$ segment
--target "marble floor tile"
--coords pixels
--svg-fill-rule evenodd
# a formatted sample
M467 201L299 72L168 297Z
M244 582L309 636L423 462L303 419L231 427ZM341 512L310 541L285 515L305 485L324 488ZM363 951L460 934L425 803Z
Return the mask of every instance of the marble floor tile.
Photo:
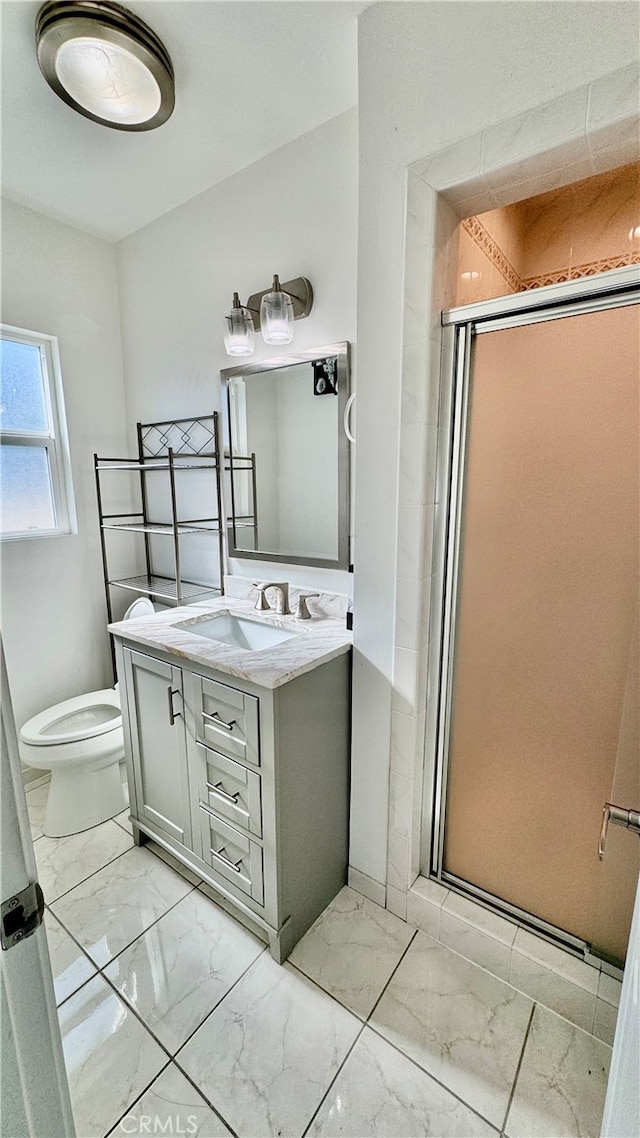
M348 887L344 887L295 947L288 960L352 1011L366 1019L412 938L414 930L404 922Z
M264 944L195 889L184 898L113 961L105 970L105 974L134 1008L156 1037L173 1054L189 1037L242 974L264 949Z
M56 1001L58 1005L85 983L96 971L95 966L83 951L74 941L49 910L46 910L44 920L55 989Z
M122 1116L128 1105L136 1100L169 1060L166 1054L102 977L97 975L61 1005L58 1012L77 1136L81 1138L102 1138Z
M419 932L395 973L371 1018L372 1026L458 1095L496 1127L502 1126L532 1007L532 1001L502 981Z
M218 1117L179 1069L172 1062L159 1076L137 1102L133 1104L107 1138L112 1138L146 1134L153 1135L187 1135L191 1138L227 1138L231 1133L222 1120Z
M309 1138L411 1138L423 1138L427 1135L436 1135L440 1138L472 1138L496 1135L497 1131L437 1083L428 1075L366 1026L323 1103L307 1134Z
M34 841L43 835L43 824L50 783L46 782L30 790L26 787L26 799L30 822L32 835Z
M153 840L148 840L145 844L145 848L163 861L194 886L200 885L202 880L200 877L187 866L183 864L169 851L165 849Z
M123 812L115 816L113 820L127 832L131 835L134 835L129 817L129 811L128 807Z
M240 1138L259 1135L281 1135L293 1138L302 1135L363 1024L294 968L278 965L266 954L262 955L180 1051L176 1059Z
M505 1129L510 1138L599 1138L611 1053L611 1048L544 1007L537 1005L534 1014Z
M58 838L51 838L44 836L35 843L34 848L38 870L38 878L48 905L132 847L131 838L117 825L110 820L73 836Z
M543 966L536 961L513 950L511 956L509 981L515 987L538 1002L551 1009L578 1026L590 1032L592 1028L596 1003L596 996L582 987L569 981L563 976Z
M104 966L174 905L193 889L191 885L151 853L143 848L134 847L72 890L51 906L54 913L100 968Z

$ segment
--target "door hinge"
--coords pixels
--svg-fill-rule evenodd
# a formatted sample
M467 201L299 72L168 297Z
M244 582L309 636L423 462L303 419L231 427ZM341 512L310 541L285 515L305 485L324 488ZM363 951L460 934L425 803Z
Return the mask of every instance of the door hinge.
M42 924L44 911L44 896L39 883L35 882L28 885L25 889L2 902L1 907L1 944L2 950L8 950L33 933Z

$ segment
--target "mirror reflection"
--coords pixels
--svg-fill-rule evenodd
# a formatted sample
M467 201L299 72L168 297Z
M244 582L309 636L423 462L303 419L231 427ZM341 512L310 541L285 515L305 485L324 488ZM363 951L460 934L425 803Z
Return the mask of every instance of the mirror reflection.
M230 555L342 568L348 561L348 450L341 423L348 392L348 344L336 344L321 349L222 372L226 381L230 447L231 507Z

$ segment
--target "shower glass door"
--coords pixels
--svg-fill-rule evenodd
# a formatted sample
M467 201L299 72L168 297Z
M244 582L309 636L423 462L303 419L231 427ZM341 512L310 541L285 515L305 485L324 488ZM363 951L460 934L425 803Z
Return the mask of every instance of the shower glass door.
M440 763L431 874L503 905L509 912L618 962L624 958L638 871L640 844L634 835L611 829L604 863L598 860L598 839L604 802L639 810L639 800L617 802L613 795L638 798L638 635L640 472L639 436L640 310L634 292L621 296L508 316L467 322L459 339L449 532L439 744Z

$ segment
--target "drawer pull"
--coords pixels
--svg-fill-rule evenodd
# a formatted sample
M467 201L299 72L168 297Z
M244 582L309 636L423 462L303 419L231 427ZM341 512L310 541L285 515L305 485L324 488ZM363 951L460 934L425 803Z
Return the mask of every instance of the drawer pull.
M169 685L167 691L168 699L169 721L171 726L174 726L176 717L181 716L182 712L175 711L173 703L173 696L181 693L177 690L173 689L171 684Z
M217 851L210 847L210 851L211 855L219 860L228 868L238 873L242 872L241 868L242 862L241 860L236 863L224 856L224 846L221 850Z
M207 788L211 791L217 794L233 805L237 806L238 802L239 792L231 794L224 789L221 782L217 784L213 785L207 782Z
M201 712L204 719L213 722L216 726L220 726L231 732L236 724L236 720L234 720L227 722L222 719L217 712L216 712L211 715L205 712Z

